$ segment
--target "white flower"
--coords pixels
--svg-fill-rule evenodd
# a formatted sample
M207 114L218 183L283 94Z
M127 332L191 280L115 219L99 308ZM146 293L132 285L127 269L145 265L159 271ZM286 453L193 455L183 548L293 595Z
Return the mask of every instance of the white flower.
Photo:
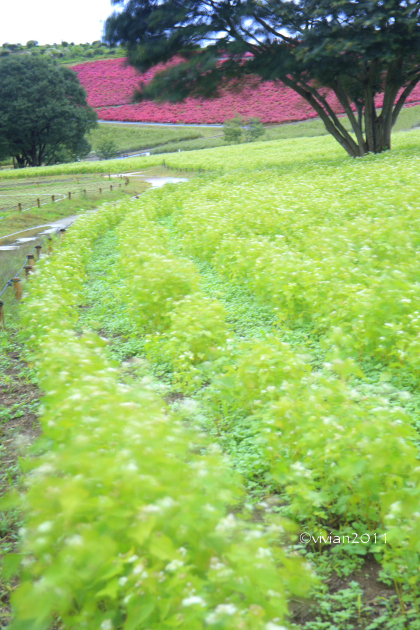
M272 557L271 551L269 549L261 547L259 547L256 554L256 558L260 558L258 559L264 558L268 558Z
M215 610L216 614L222 614L233 615L237 610L236 606L233 604L222 604L217 606Z
M113 625L111 620L109 619L107 619L102 622L100 626L101 630L111 630L113 629Z
M159 506L151 504L150 504L142 507L141 510L142 512L151 513L156 513L161 511L161 509Z
M81 546L83 543L83 538L79 535L74 535L74 536L67 539L66 538L66 543L71 546Z
M126 470L126 471L130 471L137 472L138 470L138 468L135 462L130 462L124 467L122 468Z
M228 515L228 516L220 520L217 526L216 527L216 531L224 532L235 528L236 524L236 522L235 517L231 514Z
M167 496L158 501L158 505L164 508L169 508L175 505L175 502L171 497Z
M125 577L122 577L118 579L118 583L120 586L124 586L127 581L128 578L124 576Z
M182 567L184 563L180 560L175 559L167 565L166 564L165 570L171 572L175 572L178 568Z
M206 605L204 599L199 596L191 596L183 599L181 603L185 607L193 605L199 605L204 606Z
M38 529L39 532L47 532L51 530L52 528L52 524L50 521L46 521L46 522L40 524L37 529Z
M142 578L146 578L148 574L147 575L147 571L144 570L144 566L140 563L134 567L133 572L134 575L138 575Z
M279 625L272 622L268 622L265 626L265 630L286 630L288 629L284 626L279 626Z

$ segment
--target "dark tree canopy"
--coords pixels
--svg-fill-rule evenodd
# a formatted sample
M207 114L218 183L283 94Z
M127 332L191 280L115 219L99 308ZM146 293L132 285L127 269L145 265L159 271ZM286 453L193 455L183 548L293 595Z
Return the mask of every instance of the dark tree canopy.
M159 62L169 61L174 55L182 55L184 62L159 74L143 90L143 97L178 99L191 95L214 95L225 79L253 74L264 80L280 80L304 98L322 119L327 129L351 156L360 156L368 152L380 152L391 147L391 130L407 98L420 79L420 30L419 23L420 1L376 0L295 0L113 0L113 4L123 4L122 11L108 18L104 36L109 43L126 45L129 63L142 72ZM332 90L348 116L354 133L348 133L326 99L324 87ZM382 93L383 105L380 114L375 109L374 98Z
M49 60L23 55L14 55L0 60L0 157L13 157L18 167L47 165L86 155L91 147L84 137L86 132L96 126L97 117L95 111L87 106L85 93L73 71Z

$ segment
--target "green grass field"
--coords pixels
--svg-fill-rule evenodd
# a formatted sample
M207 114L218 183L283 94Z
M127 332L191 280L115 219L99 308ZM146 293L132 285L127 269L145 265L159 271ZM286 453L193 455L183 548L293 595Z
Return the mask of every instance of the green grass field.
M221 134L222 130L216 129L188 127L182 128L176 127L158 126L116 125L105 123L100 123L97 128L89 134L88 139L92 146L92 150L97 151L98 147L106 140L113 140L118 151L123 152L131 152L183 141L205 138L217 134Z
M420 465L420 340L420 294L418 278L420 129L394 134L392 151L352 160L330 136L291 138L124 160L127 171L165 166L196 174L190 181L144 192L139 198L105 206L79 220L25 286L26 297L19 311L21 336L44 398L39 417L43 437L34 460L28 459L25 491L9 502L6 549L11 552L10 533L23 523L19 556L8 556L3 591L12 590L12 614L20 628L84 627L91 629L159 628L275 630L417 630L420 624ZM119 171L120 159L37 169L39 178ZM4 182L22 183L23 172L5 173ZM10 577L22 559L18 587ZM13 327L17 315L6 313L6 325ZM12 341L2 332L1 347L9 348Z
M93 208L103 201L112 201L125 196L132 196L142 192L149 186L140 179L132 176L129 180L129 185L125 185L125 180L104 177L100 174L88 175L67 175L61 176L53 175L47 178L31 177L23 179L5 180L0 177L0 241L5 236L30 227L50 222L66 216L76 214L81 211ZM28 169L25 174L33 175L32 171ZM39 198L40 207L36 204Z

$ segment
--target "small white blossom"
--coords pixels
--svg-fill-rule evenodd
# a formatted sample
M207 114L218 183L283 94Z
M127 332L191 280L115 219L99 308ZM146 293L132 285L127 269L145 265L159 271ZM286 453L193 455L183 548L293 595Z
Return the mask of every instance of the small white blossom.
M182 603L182 606L187 607L193 605L199 605L204 606L206 605L204 599L199 596L194 596L194 595L187 598L184 598L181 603Z
M215 610L216 614L222 614L233 615L237 610L236 606L233 604L222 604L217 606Z
M184 563L180 560L175 559L167 565L166 564L165 570L171 572L175 572L176 570L184 565Z
M228 515L228 516L220 520L217 526L216 527L216 531L224 532L227 531L234 529L236 526L236 521L235 517L231 514Z

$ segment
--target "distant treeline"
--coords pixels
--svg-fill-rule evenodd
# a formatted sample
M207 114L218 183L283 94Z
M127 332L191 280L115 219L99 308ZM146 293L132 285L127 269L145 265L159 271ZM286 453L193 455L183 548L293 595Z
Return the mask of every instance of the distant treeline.
M3 43L0 49L0 58L13 54L23 54L39 56L43 56L55 59L60 63L75 63L92 59L115 57L124 56L125 52L121 47L113 46L112 47L98 40L92 43L76 44L63 41L59 44L39 45L36 40L30 40L25 44Z

